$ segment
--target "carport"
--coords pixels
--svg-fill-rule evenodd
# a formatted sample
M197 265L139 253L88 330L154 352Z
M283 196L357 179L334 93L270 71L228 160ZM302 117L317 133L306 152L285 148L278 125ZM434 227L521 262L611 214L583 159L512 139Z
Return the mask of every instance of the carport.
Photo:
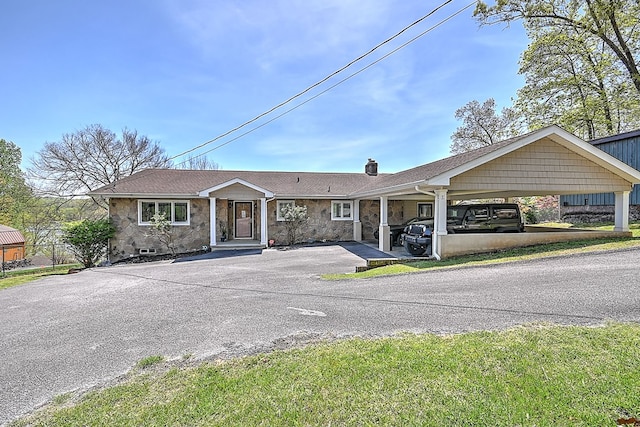
M629 234L629 195L634 185L640 182L640 172L555 125L482 148L450 157L388 176L374 187L366 189L353 196L359 199L380 198L379 249L384 250L390 248L388 216L388 205L390 200L412 199L417 197L434 202L434 231L433 240L434 256L438 258L469 252L469 247L460 244L460 239L466 236L448 235L446 227L446 207L452 201L475 199L503 198L508 200L513 197L573 194L615 193L615 232ZM481 249L483 245L496 245L495 240L510 241L509 246L521 246L549 240L543 233L534 233L538 236L503 235L499 236L474 236ZM358 217L356 212L354 223L354 236L358 235Z

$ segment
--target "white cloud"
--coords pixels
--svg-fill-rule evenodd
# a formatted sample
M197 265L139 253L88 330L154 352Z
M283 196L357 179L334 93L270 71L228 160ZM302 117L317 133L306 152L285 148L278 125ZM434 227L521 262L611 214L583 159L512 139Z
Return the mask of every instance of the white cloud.
M244 50L238 54L251 54L265 68L276 66L281 61L289 62L300 57L334 54L354 46L368 46L372 41L366 38L374 28L383 26L388 17L389 1L385 0L366 2L339 0L309 0L237 1L211 2L207 0L169 0L165 3L168 12L184 35L187 40L207 55L216 55L216 51L225 50L230 45Z

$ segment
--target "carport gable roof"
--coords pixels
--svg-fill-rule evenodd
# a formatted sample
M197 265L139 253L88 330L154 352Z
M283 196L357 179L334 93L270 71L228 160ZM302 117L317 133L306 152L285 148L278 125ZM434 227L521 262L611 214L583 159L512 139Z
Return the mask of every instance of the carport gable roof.
M607 169L632 184L640 183L640 172L557 126L553 125L545 128L474 150L456 155L391 175L378 182L374 183L354 196L361 197L366 197L378 194L404 194L416 191L416 187L437 189L449 186L452 178L537 141L548 138L571 151Z

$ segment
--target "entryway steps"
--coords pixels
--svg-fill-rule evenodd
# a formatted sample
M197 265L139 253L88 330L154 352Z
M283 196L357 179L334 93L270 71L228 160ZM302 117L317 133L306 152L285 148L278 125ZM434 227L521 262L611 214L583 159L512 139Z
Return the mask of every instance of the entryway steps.
M267 245L262 244L257 240L231 240L233 241L219 242L215 246L211 246L211 251L226 250L251 249L264 249Z

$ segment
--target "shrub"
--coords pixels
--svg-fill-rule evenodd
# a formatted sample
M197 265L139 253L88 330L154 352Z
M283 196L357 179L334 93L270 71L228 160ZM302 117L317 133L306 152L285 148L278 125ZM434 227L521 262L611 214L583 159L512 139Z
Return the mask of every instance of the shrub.
M296 206L286 205L281 210L281 214L284 219L284 223L287 233L288 244L293 245L296 243L299 230L306 223L308 219L306 206Z
M63 239L65 243L69 244L72 251L78 261L82 263L85 267L93 267L101 258L105 256L109 238L113 237L115 233L115 228L108 218L99 220L86 220L79 222L69 224L64 229Z
M176 250L174 240L174 230L169 219L167 219L164 212L162 213L155 213L151 219L151 225L148 236L155 238L166 247L173 257L175 257Z

